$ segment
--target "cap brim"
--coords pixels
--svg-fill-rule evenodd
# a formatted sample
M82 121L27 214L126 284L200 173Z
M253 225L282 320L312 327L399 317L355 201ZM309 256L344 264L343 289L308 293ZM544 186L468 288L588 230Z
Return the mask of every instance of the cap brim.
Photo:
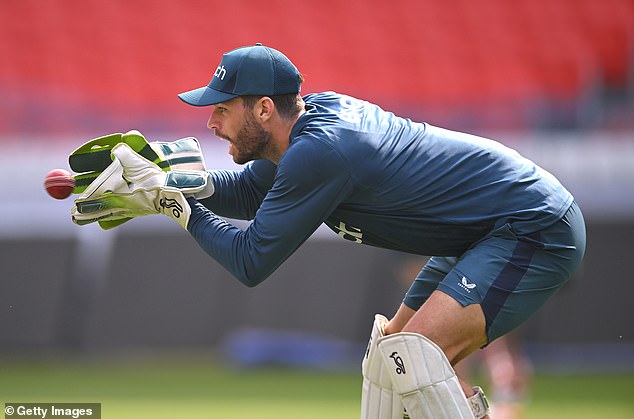
M223 92L212 89L206 86L200 88L185 92L178 95L181 100L186 103L193 106L208 106L224 102L232 99L238 96L238 95Z

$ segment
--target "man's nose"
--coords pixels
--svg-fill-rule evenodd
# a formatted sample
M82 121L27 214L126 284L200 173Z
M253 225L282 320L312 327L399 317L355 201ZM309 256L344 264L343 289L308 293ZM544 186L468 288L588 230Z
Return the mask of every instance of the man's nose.
M211 114L208 121L207 126L210 130L214 130L219 128L217 119L214 118L215 108L215 106L211 105Z

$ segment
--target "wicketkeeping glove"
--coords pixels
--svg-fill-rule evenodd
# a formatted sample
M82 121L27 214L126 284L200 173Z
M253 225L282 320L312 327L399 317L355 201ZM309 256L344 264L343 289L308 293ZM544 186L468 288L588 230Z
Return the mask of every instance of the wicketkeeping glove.
M111 149L113 161L86 189L82 195L75 201L75 205L71 211L72 218L75 223L82 225L100 221L113 222L138 216L162 213L172 217L186 230L191 210L185 197L193 196L201 199L213 195L213 187L209 173L202 171L173 170L166 172L157 165L137 153L127 143L119 143Z
M133 130L124 134L118 133L111 134L91 140L82 145L70 154L69 163L72 170L78 174L74 176L75 182L73 193L82 194L86 189L112 162L111 151L117 144L122 143L128 144L134 151L160 167L163 171L176 170L189 170L206 171L202 154L198 141L192 137L185 138L171 142L148 142L144 136L137 130ZM115 227L130 219L122 218L117 220L105 220L99 221L100 226L106 230ZM110 185L111 190L116 189L116 185Z

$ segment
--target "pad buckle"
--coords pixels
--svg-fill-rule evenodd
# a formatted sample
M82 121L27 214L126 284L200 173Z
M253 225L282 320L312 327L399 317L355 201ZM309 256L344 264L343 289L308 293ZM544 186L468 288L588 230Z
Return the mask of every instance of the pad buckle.
M480 387L473 387L473 390L477 393L467 398L467 399L474 415L476 419L480 419L490 414L491 413L489 404L487 399L482 388Z

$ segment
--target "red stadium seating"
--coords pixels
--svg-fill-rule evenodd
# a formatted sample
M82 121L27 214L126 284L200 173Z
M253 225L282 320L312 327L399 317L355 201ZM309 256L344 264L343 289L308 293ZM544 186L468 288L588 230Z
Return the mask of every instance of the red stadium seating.
M363 0L304 2L237 0L230 2L195 0L169 1L131 0L70 0L51 2L32 0L3 0L0 15L0 134L27 130L58 131L95 124L112 125L118 121L153 120L166 124L191 123L191 114L176 98L176 93L206 83L222 52L238 46L261 42L284 50L306 76L304 91L335 90L356 95L419 118L433 117L448 123L467 117L470 122L505 128L527 127L534 123L535 109L545 103L571 107L577 106L600 84L618 88L631 87L634 44L634 2L630 0L478 0L392 0L388 2Z

